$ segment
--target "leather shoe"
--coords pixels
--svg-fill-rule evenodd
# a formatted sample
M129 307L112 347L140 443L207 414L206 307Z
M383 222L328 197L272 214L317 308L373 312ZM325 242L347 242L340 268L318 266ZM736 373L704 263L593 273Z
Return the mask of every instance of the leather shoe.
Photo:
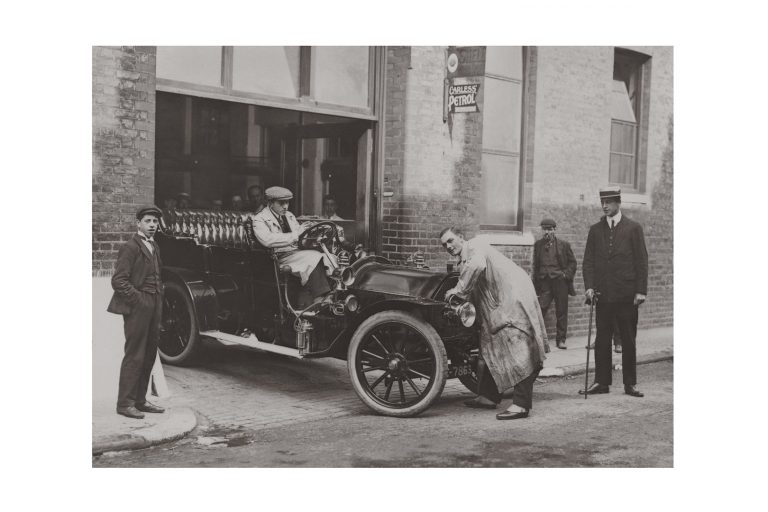
M130 406L128 407L117 407L116 412L121 415L131 418L138 419L142 419L146 416L135 407Z
M496 409L497 404L488 404L480 402L475 399L471 399L463 402L465 406L470 408L485 409Z
M560 349L567 349L565 342L566 341L557 341L556 344L557 348Z
M625 385L624 390L625 388L625 394L635 397L644 397L644 394L636 389L635 386L629 385Z
M166 410L164 408L157 406L149 402L146 402L142 404L137 403L134 407L140 411L150 413L162 413Z
M511 411L507 410L496 415L496 420L511 420L523 418L527 418L529 415L529 410L517 411Z
M609 386L601 384L594 382L586 391L582 389L579 390L579 394L584 395L602 394L609 393Z
M615 344L614 351L617 353L622 353L622 345L618 344L616 346Z

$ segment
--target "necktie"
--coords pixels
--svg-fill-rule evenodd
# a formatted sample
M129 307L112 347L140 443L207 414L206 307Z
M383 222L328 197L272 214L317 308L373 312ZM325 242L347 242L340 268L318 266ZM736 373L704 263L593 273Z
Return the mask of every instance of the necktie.
M613 219L612 218L610 227L611 231L613 231L615 227L615 220Z
M290 233L291 231L290 225L288 224L287 219L285 215L281 215L280 218L280 222L282 230L285 233Z

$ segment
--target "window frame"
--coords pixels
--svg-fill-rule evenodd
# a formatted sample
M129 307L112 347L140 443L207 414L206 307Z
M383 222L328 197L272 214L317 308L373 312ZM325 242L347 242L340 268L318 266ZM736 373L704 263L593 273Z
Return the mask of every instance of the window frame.
M529 110L528 101L529 82L528 69L529 65L528 60L531 55L528 46L522 46L522 75L519 81L521 85L520 128L518 159L518 192L516 218L516 224L494 224L479 222L479 232L484 233L500 232L507 233L519 233L523 231L524 215L524 191L527 153L526 149L528 132L526 124ZM481 151L481 156L487 153L505 156L512 156L516 154L482 146ZM518 83L518 80L492 73L484 73L483 82L485 89L485 79L489 77L495 79Z
M612 133L614 121L626 124L626 122L610 118L611 136L609 141L608 176L608 184L622 186L622 192L633 194L644 194L646 190L646 181L648 142L650 99L651 71L651 56L626 48L614 47L614 68L613 79L615 79L615 70L617 58L631 62L634 66L634 71L637 75L637 97L633 103L633 107L636 120L634 164L632 185L611 181L611 155L614 154Z
M204 85L156 77L156 90L160 91L263 106L289 109L315 113L348 117L375 121L379 120L379 106L376 101L376 87L378 74L382 73L385 60L384 47L376 46L369 46L368 89L368 105L364 107L355 107L315 101L312 96L310 88L311 78L311 46L300 46L299 83L299 96L295 99L238 90L233 88L233 74L234 46L222 46L221 86Z

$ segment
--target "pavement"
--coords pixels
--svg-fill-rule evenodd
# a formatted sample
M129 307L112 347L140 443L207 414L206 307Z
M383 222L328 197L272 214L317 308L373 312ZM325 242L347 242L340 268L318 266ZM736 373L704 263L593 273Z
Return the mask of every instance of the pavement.
M166 408L163 414L147 414L140 420L119 416L115 410L117 384L122 353L122 317L104 312L100 306L107 303L110 292L108 279L94 279L93 334L92 455L140 449L181 439L194 430L200 418L215 416L220 412L222 420L229 418L246 427L275 426L298 419L295 412L289 417L282 411L277 411L275 418L260 413L258 423L247 424L242 417L231 417L242 409L261 407L262 413L273 404L285 402L285 396L303 397L306 401L292 403L291 409L301 415L301 419L309 420L353 414L364 406L352 396L351 385L346 382L344 363L340 361L324 364L325 360L287 361L284 357L267 354L261 359L263 364L282 374L321 372L324 386L305 375L293 380L300 388L310 386L307 390L287 386L284 379L277 388L271 385L261 389L251 380L242 392L251 403L245 404L234 396L226 396L236 390L237 380L248 376L236 373L221 380L221 366L228 363L220 360L213 376L205 372L205 368L168 368L174 376L166 383L162 365L157 364L153 375L155 396L147 396L151 402ZM566 340L567 350L557 349L553 341L540 378L559 377L584 374L586 358L586 336L574 336ZM673 358L673 327L637 330L637 364L644 364ZM200 411L196 404L204 403L198 397L188 396L196 389L205 390L210 396L204 400L206 404L216 403L216 407ZM468 392L455 380L447 384L443 396ZM613 365L621 367L621 354L613 353ZM590 351L590 372L594 371L594 352ZM193 385L207 380L201 388Z

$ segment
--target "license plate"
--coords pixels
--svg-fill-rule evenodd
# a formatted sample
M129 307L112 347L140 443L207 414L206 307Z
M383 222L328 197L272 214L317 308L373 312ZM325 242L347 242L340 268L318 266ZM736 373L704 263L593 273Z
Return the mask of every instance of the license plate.
M467 364L451 366L449 370L447 378L456 378L460 376L472 375L473 371L471 364Z

